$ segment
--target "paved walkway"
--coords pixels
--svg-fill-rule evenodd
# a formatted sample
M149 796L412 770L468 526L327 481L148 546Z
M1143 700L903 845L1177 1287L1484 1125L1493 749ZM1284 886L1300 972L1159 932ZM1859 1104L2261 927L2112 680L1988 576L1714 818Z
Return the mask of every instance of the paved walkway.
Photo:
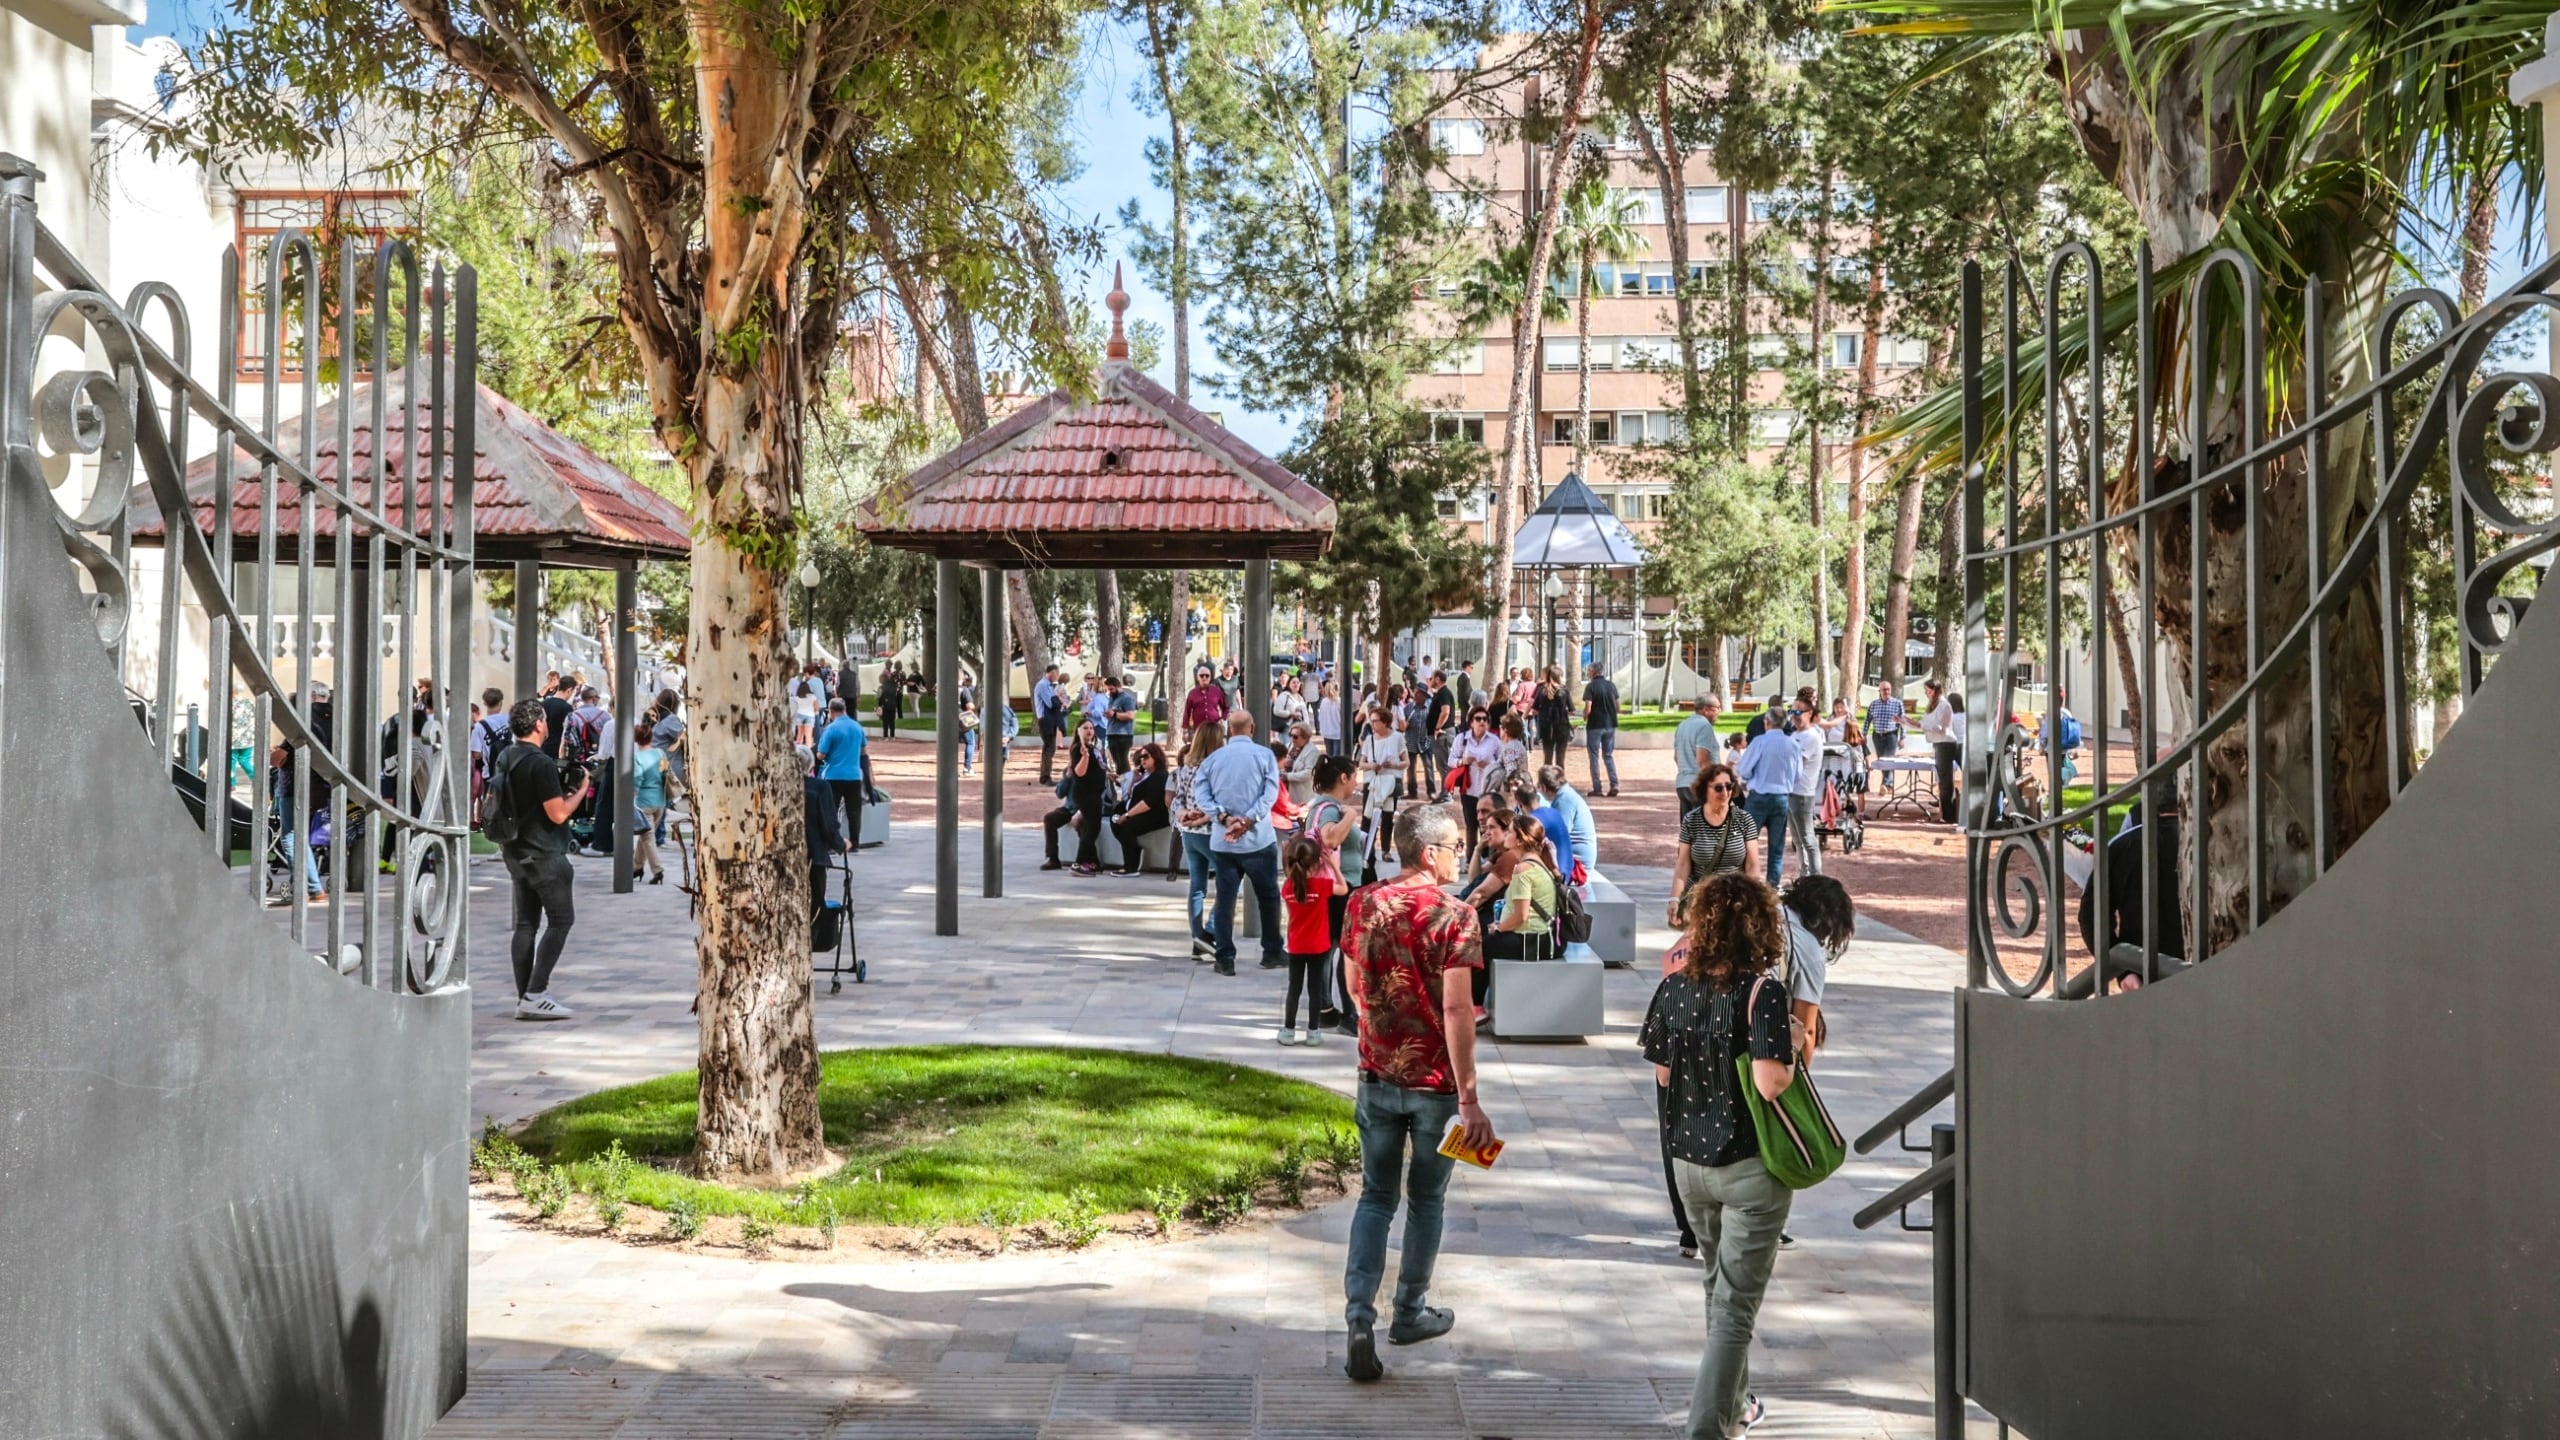
M1608 974L1609 1035L1582 1045L1484 1044L1482 1093L1509 1148L1498 1170L1457 1176L1433 1298L1460 1317L1448 1341L1388 1353L1388 1381L1358 1388L1341 1378L1341 1260L1352 1207L1343 1200L1291 1220L1156 1247L971 1261L755 1262L527 1231L474 1203L468 1397L435 1432L440 1437L1272 1437L1550 1437L1590 1440L1677 1433L1703 1332L1698 1268L1676 1256L1653 1136L1652 1077L1631 1043L1654 982L1644 970ZM870 983L818 998L825 1047L966 1040L1137 1048L1247 1061L1349 1091L1353 1048L1283 1049L1271 1043L1283 977L1252 968L1224 979L1187 960L1178 884L1036 872L1038 831L1009 829L1010 897L977 900L974 839L964 852L963 937L931 937L929 824L910 806L888 844L855 862ZM1928 1434L1930 1347L1926 1236L1851 1229L1853 1210L1918 1168L1891 1151L1800 1197L1754 1355L1772 1437L1908 1437ZM569 1096L691 1064L692 933L674 885L610 896L604 862L581 862L581 919L553 989L579 1016L563 1026L517 1025L502 1004L507 895L494 863L474 869L479 991L473 1110L509 1123ZM1825 1095L1854 1132L1945 1067L1957 959L1877 926L1833 972ZM1666 871L1607 867L1638 900L1647 954L1659 953Z

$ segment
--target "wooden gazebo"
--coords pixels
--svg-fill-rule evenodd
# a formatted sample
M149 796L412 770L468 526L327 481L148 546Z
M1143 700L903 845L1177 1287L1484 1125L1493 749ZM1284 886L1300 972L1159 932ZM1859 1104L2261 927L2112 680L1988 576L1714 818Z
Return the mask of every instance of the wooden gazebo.
M873 543L934 556L937 588L936 693L954 695L959 682L957 622L962 565L980 568L990 685L1000 685L1008 644L1002 573L1009 568L1243 567L1243 644L1247 699L1267 728L1271 560L1317 558L1330 546L1336 510L1329 498L1130 365L1123 323L1128 299L1115 272L1110 340L1093 395L1054 391L908 475L861 507L855 524ZM958 925L958 706L937 703L936 934L957 935ZM990 899L1003 895L1001 746L985 753L982 891Z
M405 368L350 387L343 396L277 424L274 444L288 455L301 455L308 442L313 478L333 484L352 472L352 492L371 497L378 450L389 457L381 510L397 522L422 528L432 523L430 460L454 449L457 429L472 451L472 528L475 565L514 569L513 696L531 696L541 675L538 602L542 569L608 569L616 575L612 691L626 717L638 715L637 565L644 560L682 560L690 554L689 520L680 507L481 383L468 410L440 407L454 421L436 430L426 385ZM230 457L206 456L188 467L186 485L197 530L212 532L220 487L227 483L229 532L236 562L256 559L263 489L258 466L244 451ZM298 496L288 484L277 491L275 535L279 561L297 560L304 530ZM130 502L135 544L164 544L162 517L147 485L136 488ZM616 824L613 887L620 893L632 888L632 826ZM318 513L314 549L325 554L333 546L338 515L324 506ZM630 745L616 745L615 794L630 794ZM349 657L360 671L370 663L370 647L353 647ZM450 387L452 368L437 367Z

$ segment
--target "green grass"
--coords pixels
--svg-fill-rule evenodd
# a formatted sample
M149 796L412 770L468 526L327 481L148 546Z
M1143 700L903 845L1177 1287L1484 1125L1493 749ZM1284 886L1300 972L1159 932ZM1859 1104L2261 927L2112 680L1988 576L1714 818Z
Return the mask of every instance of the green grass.
M1079 1206L1111 1213L1153 1209L1169 1194L1202 1212L1268 1181L1290 1190L1313 1160L1357 1163L1351 1101L1329 1090L1250 1067L1157 1054L955 1045L857 1050L822 1055L820 1107L826 1143L845 1163L791 1194L700 1183L671 1169L691 1148L697 1108L695 1075L689 1071L585 1097L536 1116L516 1138L533 1154L560 1167L580 1191L618 1184L630 1202L660 1210L687 1199L703 1212L805 1224L825 1201L844 1222L918 1226L1070 1219ZM637 1164L616 1180L604 1156L616 1141Z
M2089 805L2095 797L2095 787L2087 782L2064 787L2060 814ZM2101 840L2111 839L2124 824L2135 807L2131 802L2107 806Z
M1691 712L1688 708L1668 712L1648 711L1640 712L1622 711L1619 724L1620 731L1671 733ZM1753 712L1728 709L1717 716L1718 732L1728 734L1739 733L1746 728Z

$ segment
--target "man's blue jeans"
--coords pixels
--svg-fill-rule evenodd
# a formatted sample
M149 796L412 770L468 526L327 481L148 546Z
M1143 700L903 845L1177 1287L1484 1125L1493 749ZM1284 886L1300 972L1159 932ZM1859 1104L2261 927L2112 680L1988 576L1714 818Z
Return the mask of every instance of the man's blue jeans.
M1188 910L1190 933L1195 941L1213 943L1215 938L1205 921L1212 867L1209 833L1184 831L1179 834L1188 876Z
M1276 844L1245 852L1211 850L1215 873L1213 932L1217 964L1231 967L1235 959L1234 926L1234 904L1239 878L1250 880L1257 904L1262 955L1266 961L1277 962L1285 960Z
M1445 1198L1455 1162L1437 1152L1457 1111L1457 1095L1413 1090L1364 1076L1359 1080L1354 1117L1361 1141L1363 1189L1354 1214L1345 1273L1346 1319L1350 1325L1376 1324L1376 1294L1383 1277L1389 1231L1402 1188L1406 1218L1393 1311L1396 1319L1414 1319L1423 1307L1440 1246Z
M1603 729L1587 728L1584 732L1593 793L1602 791L1602 767L1605 761L1607 772L1606 790L1614 793L1619 784L1614 755L1616 732L1615 728Z
M1791 809L1791 795L1755 791L1746 797L1745 807L1760 829L1759 841L1763 848L1766 881L1773 888L1780 886L1788 837Z

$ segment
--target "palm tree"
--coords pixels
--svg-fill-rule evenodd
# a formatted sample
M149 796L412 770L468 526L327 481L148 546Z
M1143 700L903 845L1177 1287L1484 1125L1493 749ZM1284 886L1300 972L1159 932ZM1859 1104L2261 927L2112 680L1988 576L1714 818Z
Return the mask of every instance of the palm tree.
M1650 248L1636 230L1640 210L1632 194L1610 189L1601 175L1585 177L1566 197L1557 244L1573 253L1577 266L1573 284L1577 314L1578 387L1574 471L1588 480L1587 458L1590 444L1591 408L1590 324L1598 264L1613 264Z
M1888 33L1979 36L1984 50L2030 36L2048 45L2083 150L2135 208L2160 271L2162 305L2146 316L2122 281L2104 306L2109 339L2146 326L2163 376L2182 373L2188 345L2216 345L2227 335L2188 336L2176 282L2219 246L2247 253L2267 276L2269 429L2299 420L2303 396L2300 285L2315 277L2325 289L2324 353L2343 359L2331 395L2371 377L2363 338L2376 320L2419 198L2516 171L2523 194L2539 191L2542 160L2535 117L2507 104L2506 77L2538 52L2550 6L2491 0L1844 0ZM2208 953L2243 930L2253 901L2272 911L2316 875L2309 815L2307 688L2296 688L2270 707L2267 896L2249 894L2251 832L2243 806L2217 806L2208 832L2209 916L2190 918ZM2227 402L2197 421L2184 404L2169 407L2154 475L2115 465L2108 508L2122 514L2152 485L2177 486L2193 464L2217 464L2236 451L2244 418ZM2214 571L2203 618L2212 654L2245 653L2251 585L2234 583L2228 548L2165 544L2151 557L2164 588L2184 592L2193 563ZM2332 481L2315 522L2327 555L2375 498L2360 431L2332 431ZM1919 403L1885 427L1917 464L1952 464L1957 453L1958 396L1943 392ZM2387 807L2396 778L2369 764L2345 768L2331 795L2335 848L2344 849ZM2374 595L2364 624L2341 626L2330 681L2343 695L2384 693ZM2309 573L2310 526L2269 528L2260 573L2298 578ZM2245 750L2219 744L2206 757L2218 793L2248 793ZM2339 754L2382 754L2378 708L2334 736ZM2049 357L2037 343L2020 346L2020 393L2039 393ZM2066 332L2049 360L2066 373L2087 364L2084 340ZM2168 627L2181 667L2195 666L2183 625ZM2006 444L2006 415L1993 417L1992 445ZM2270 484L2300 483L2271 464ZM2298 594L2277 593L2268 606L2298 603Z

